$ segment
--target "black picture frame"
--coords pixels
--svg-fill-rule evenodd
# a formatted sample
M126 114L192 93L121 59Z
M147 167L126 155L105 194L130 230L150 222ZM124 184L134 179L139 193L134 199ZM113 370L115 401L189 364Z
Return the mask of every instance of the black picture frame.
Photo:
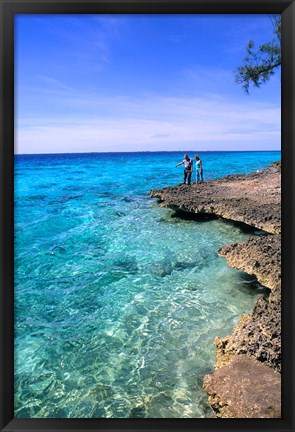
M1 58L1 101L0 110L1 138L0 159L1 163L0 202L0 278L1 290L0 313L1 319L0 428L4 432L23 431L122 431L176 431L191 430L216 432L220 430L229 431L269 431L278 430L286 432L294 430L294 374L293 370L294 358L294 314L291 309L294 305L294 295L292 291L294 283L294 182L293 169L295 165L294 153L295 85L295 9L294 0L147 0L42 0L0 0ZM282 14L282 211L283 215L282 238L282 334L283 338L282 351L283 364L282 375L282 417L278 419L14 419L14 332L13 328L14 318L14 247L14 104L14 14L93 14L115 13L136 14L194 14L198 13L215 14L262 14L277 13Z

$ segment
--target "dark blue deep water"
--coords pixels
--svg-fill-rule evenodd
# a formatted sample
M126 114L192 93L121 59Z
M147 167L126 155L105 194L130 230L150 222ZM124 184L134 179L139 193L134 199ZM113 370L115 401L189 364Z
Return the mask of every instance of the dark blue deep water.
M175 164L183 159L183 152L156 153L25 155L15 156L15 417L88 417L92 418L161 417L206 417L211 413L202 386L203 375L212 371L215 359L214 337L229 334L242 313L250 312L261 289L249 276L228 267L225 260L217 255L218 248L226 243L245 240L249 234L228 222L217 220L201 222L173 218L171 210L158 207L148 194L150 189L177 184L182 181L182 167L174 168ZM204 167L205 180L236 173L247 173L260 170L281 157L280 152L209 152L200 154Z

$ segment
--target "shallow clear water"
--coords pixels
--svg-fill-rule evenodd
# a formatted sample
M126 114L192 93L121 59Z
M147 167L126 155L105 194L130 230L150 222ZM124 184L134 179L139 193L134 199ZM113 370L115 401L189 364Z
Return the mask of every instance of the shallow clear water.
M108 154L16 156L15 164L15 417L205 417L211 414L202 385L203 376L212 371L215 358L214 337L229 334L242 313L250 312L261 289L252 278L227 266L225 259L217 256L218 247L227 243L245 239L250 235L240 228L219 220L200 222L177 219L169 209L160 209L147 193L150 189L180 183L182 179L182 169L173 167L183 157L182 153L140 153L136 154ZM202 153L205 179L220 177L228 174L255 171L280 158L280 152L245 153Z

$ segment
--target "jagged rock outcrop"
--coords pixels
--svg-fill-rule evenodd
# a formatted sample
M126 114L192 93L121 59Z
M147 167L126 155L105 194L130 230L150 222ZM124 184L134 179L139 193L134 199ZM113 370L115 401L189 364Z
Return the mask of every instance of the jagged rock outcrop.
M236 269L241 269L245 271L249 274L255 275L261 284L271 289L271 293L268 299L261 297L258 300L251 316L242 316L240 321L233 331L232 334L221 339L217 337L215 343L217 350L217 368L226 362L228 358L235 354L245 354L252 356L279 371L281 370L281 235L269 235L261 237L250 237L246 242L229 244L219 249L219 255L225 256L229 265Z
M272 293L270 299L273 300L280 295L281 281L281 235L268 235L266 236L250 237L247 241L239 243L232 243L222 247L218 250L218 254L225 257L229 265L234 268L243 270L249 274L255 275L261 284L271 289Z
M232 334L223 338L216 337L214 343L217 349L216 358L216 368L222 367L235 355L243 354L255 358L267 365L280 372L281 370L281 301L272 303L260 296L251 315L243 315L238 324L233 330Z

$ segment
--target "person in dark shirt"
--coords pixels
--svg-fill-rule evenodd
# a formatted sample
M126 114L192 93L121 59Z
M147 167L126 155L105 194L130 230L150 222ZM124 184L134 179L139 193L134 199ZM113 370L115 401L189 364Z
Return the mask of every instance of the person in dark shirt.
M183 161L182 161L175 165L175 167L184 164L184 179L183 183L186 184L186 180L188 185L192 184L191 183L191 177L193 169L193 160L189 158L190 157L186 154L184 157Z

